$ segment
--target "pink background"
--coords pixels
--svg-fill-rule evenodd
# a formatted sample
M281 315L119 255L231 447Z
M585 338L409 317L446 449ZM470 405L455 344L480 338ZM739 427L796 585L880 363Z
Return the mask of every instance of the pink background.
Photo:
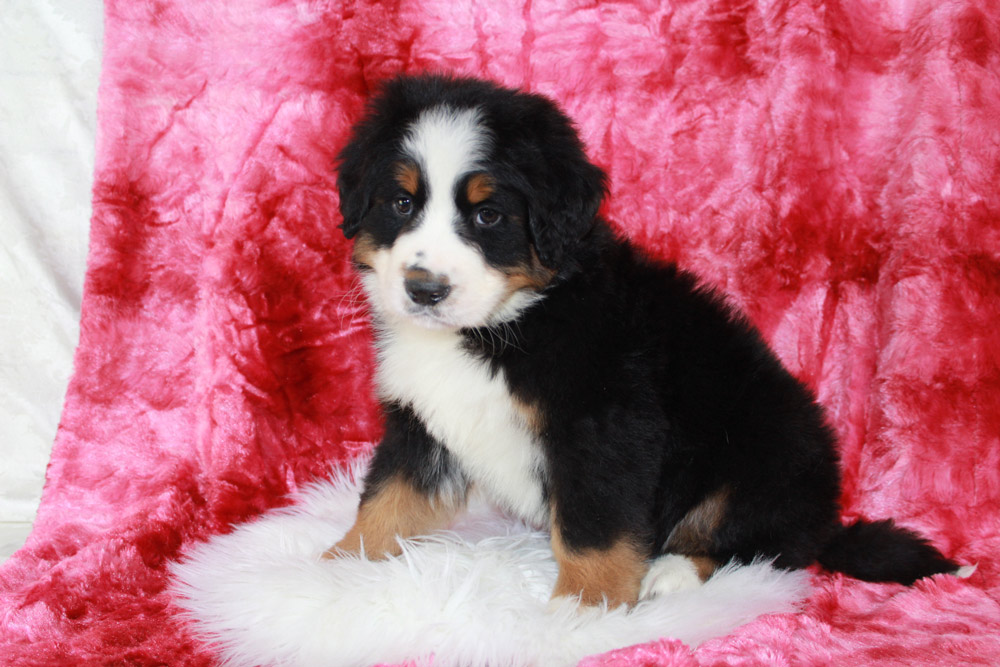
M75 367L34 532L25 547L0 568L0 654L10 664L213 663L212 655L174 615L166 591L166 564L191 544L283 503L285 495L372 447L381 428L370 394L370 338L340 231L332 162L373 85L396 72L434 70L478 75L550 95L576 120L593 159L610 173L606 215L650 252L696 271L746 309L793 372L816 390L842 440L845 516L888 517L926 534L949 555L980 567L969 581L938 577L908 589L817 574L815 595L803 614L763 618L692 652L670 640L590 660L593 665L996 663L1000 658L1000 529L1000 11L996 3L920 1L743 2L725 1L578 3L438 0L381 4L333 1L107 0L91 244Z

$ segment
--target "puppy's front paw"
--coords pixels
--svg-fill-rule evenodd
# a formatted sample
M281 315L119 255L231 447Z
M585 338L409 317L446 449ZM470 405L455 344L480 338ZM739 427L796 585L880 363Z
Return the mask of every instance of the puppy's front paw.
M688 557L675 554L670 554L660 557L653 562L641 583L640 590L640 599L647 599L660 595L665 595L698 588L702 583L702 579L694 562Z
M549 611L553 610L569 604L580 607L594 607L604 605L609 609L613 609L623 605L631 607L637 602L637 596L634 589L620 588L603 589L599 587L585 587L575 591L571 588L560 588L557 584L549 603Z
M399 548L397 541L394 536L382 536L363 534L359 526L355 524L342 539L324 553L322 557L326 561L351 556L361 556L370 560L382 560L398 552Z
M557 579L550 603L550 609L564 605L569 600L581 607L594 607L604 605L610 610L623 605L630 607L634 606L638 599L641 572L630 572L626 570L608 570L598 573L603 576L593 576L595 571L579 571L563 566Z
M345 557L346 556L354 556L358 555L358 552L342 548L338 545L334 545L324 552L321 557L324 560L333 560Z
M383 560L401 553L401 548L394 536L391 540L366 540L364 536L352 529L347 535L336 544L322 554L322 560L332 560L352 556L361 556L369 560Z
M582 606L595 606L606 604L609 610L624 605L631 607L637 602L640 582L647 569L646 561L642 552L631 540L624 538L604 548L568 549L564 543L560 529L554 525L552 532L552 546L554 555L559 566L559 571L552 597L576 597Z
M546 607L547 613L558 615L571 615L583 608L580 600L578 596L556 595L552 595L548 601Z

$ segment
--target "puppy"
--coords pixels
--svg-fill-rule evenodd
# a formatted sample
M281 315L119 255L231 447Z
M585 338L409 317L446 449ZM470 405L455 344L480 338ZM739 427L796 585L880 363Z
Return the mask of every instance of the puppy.
M534 524L548 526L559 572L553 596L577 596L583 604L633 604L642 597L699 585L723 563L766 557L782 568L801 568L814 563L864 580L908 582L957 567L920 537L887 521L839 524L840 475L834 438L812 394L786 370L749 322L687 272L646 257L596 214L605 192L605 175L587 157L569 119L548 99L475 80L420 75L392 80L375 97L340 156L338 183L344 235L354 239L353 258L370 304L376 334L378 394L384 409L385 434L369 466L355 526L326 555L357 553L376 559L400 553L398 540L448 526L474 484L506 510Z

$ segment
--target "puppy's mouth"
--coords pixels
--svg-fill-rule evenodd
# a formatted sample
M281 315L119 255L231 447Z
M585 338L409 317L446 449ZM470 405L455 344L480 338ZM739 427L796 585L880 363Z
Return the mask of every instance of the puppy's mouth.
M435 302L424 299L420 302L415 301L400 283L389 285L372 281L373 284L366 285L369 299L386 324L396 323L409 325L428 330L447 331L455 331L476 324L465 320L470 320L469 313L464 313L453 295Z
M402 317L409 322L420 327L433 330L453 330L462 328L464 325L452 321L444 310L434 306L423 306L411 303L404 306L401 313Z

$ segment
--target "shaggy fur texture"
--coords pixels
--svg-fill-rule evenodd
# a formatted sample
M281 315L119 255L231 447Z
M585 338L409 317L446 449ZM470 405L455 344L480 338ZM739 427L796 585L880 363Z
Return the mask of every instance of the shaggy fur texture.
M0 568L0 652L7 664L213 664L217 658L172 607L166 565L209 538L286 501L288 495L370 450L381 429L370 392L371 342L339 230L332 162L373 83L402 70L444 69L483 76L548 94L577 121L591 157L610 173L609 218L649 252L693 270L734 297L793 372L817 392L842 442L844 517L893 516L963 563L980 563L970 579L934 578L907 589L817 574L815 592L803 613L764 617L691 652L669 639L589 660L591 664L995 664L1000 657L1000 371L1000 164L996 139L1000 126L1000 8L982 1L741 2L702 0L684 3L429 2L108 1L90 254L78 352L35 530L26 547Z
M533 531L477 497L471 500L469 511L449 529L404 545L402 557L384 561L350 558L327 561L319 559L330 536L341 536L353 522L359 496L360 469L305 490L292 508L284 508L197 547L173 571L176 601L229 664L250 667L261 664L362 666L411 658L439 666L568 666L591 654L668 636L696 646L764 613L794 612L809 590L807 573L776 570L764 564L722 569L699 590L640 603L632 611L580 610L569 600L546 608L557 570L546 533Z

